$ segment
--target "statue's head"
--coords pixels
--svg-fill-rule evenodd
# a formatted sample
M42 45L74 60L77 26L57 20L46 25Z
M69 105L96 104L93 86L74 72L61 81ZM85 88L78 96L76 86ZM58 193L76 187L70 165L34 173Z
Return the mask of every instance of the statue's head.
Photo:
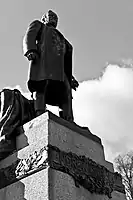
M41 21L45 24L52 26L55 28L56 28L58 22L58 18L57 14L52 11L53 10L49 10L47 13L42 16Z

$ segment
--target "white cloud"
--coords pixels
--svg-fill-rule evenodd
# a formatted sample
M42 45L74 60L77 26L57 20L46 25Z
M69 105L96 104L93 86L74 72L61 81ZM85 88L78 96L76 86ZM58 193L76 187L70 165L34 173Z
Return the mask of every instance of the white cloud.
M115 64L109 64L106 68L102 77L98 80L90 80L80 83L78 90L73 94L74 98L73 103L73 107L75 119L75 122L82 126L88 126L92 133L98 136L102 139L105 149L106 159L112 161L117 154L128 150L133 148L132 146L133 140L133 71L131 65L123 65L119 66Z

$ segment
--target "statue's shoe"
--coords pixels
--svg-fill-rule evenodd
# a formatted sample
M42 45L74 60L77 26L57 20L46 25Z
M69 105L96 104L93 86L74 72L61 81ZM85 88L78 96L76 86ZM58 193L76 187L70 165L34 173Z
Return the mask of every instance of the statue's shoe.
M15 140L4 140L0 141L0 162L2 160L11 154L16 150L16 147Z

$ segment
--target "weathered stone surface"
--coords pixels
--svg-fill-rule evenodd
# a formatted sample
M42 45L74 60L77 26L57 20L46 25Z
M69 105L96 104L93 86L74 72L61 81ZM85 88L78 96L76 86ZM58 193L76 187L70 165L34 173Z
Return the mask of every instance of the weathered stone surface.
M103 146L96 142L82 135L75 132L70 129L51 120L50 119L49 128L49 132L50 136L49 139L49 143L58 147L62 150L67 152L72 151L72 152L77 154L78 155L83 155L89 157L94 160L98 162L99 164L103 164L104 165L105 158L104 155ZM82 129L81 130L82 132Z
M44 199L49 200L48 194L49 196L48 179L49 179L48 174L49 174L48 171L50 169L46 169L39 172L25 178L4 188L0 190L0 200L46 200Z
M85 189L81 186L79 188L75 186L74 180L68 175L64 173L58 171L52 170L51 171L51 176L52 181L50 186L53 188L53 191L50 196L53 200L72 200L108 200L109 198L107 196L103 195L93 194L89 192L89 191Z
M40 171L13 184L0 190L0 200L108 200L108 197L104 195L91 194L91 193L82 187L77 188L75 185L74 180L67 174L49 168Z
M113 172L114 171L112 163L107 162L105 161L104 150L101 141L101 139L94 135L88 130L80 127L74 124L68 122L56 116L49 112L46 112L46 113L38 117L25 125L24 124L25 136L24 134L18 137L17 140L17 148L20 149L22 148L22 144L26 144L24 145L26 146L28 142L31 149L33 145L33 143L35 148L41 147L46 146L48 143L54 146L56 146L63 150L67 152L72 152L77 154L78 155L83 155L89 157L98 163L108 168L109 170ZM31 150L27 149L29 153L32 153L32 148ZM36 147L35 147L36 143L36 141L38 141ZM27 140L26 142L26 138L27 136Z
M24 125L24 133L17 137L17 150L19 150L17 153L17 157L21 159L21 158L25 158L35 151L37 151L41 148L48 145L49 144L59 147L63 151L76 153L78 155L83 155L90 158L100 164L104 166L108 169L113 172L114 171L112 163L106 162L104 154L104 151L100 138L99 138L91 133L87 129L83 129L80 127L70 123L56 116L49 112L47 112L42 115L34 119L28 123ZM11 164L9 159L5 159L5 161L0 162L0 168L4 167L4 163L6 166Z
M53 195L57 189L55 184L51 186L54 182L55 179L58 183L62 181L62 184L66 184L66 188L63 189L62 194L66 191L71 194L71 189L74 188L72 192L72 198L64 197L67 199L79 199L84 200L88 199L95 200L106 200L109 196L107 192L103 193L104 189L99 191L99 182L98 184L98 188L95 184L96 177L92 175L97 173L93 172L87 177L92 178L93 185L88 189L87 182L86 175L82 174L81 178L79 172L74 175L75 172L70 172L71 168L67 168L67 164L64 164L66 161L63 161L64 163L60 164L56 161L56 166L48 165L37 168L32 167L36 163L32 160L32 156L35 152L39 152L43 148L51 145L55 147L58 147L61 152L65 152L67 156L69 153L81 158L84 156L89 159L93 162L100 166L101 169L105 167L109 170L109 174L114 173L113 164L106 161L104 155L104 150L100 138L90 133L88 129L83 129L80 127L70 123L64 120L59 118L51 113L47 112L42 115L24 125L25 134L21 134L17 139L17 151L12 155L0 162L0 170L5 169L5 173L5 177L9 178L9 181L14 177L14 181L7 184L12 184L0 190L0 195L4 195L2 200L13 200L14 196L11 196L12 191L16 192L16 199L24 200L26 197L26 200L33 199L47 199L54 200L48 194ZM35 186L33 184L34 181L37 182L37 176L48 169L46 174L48 182L48 186L47 195L45 193L43 197L37 196L33 190L37 191L35 187L39 187L38 191L41 195L43 193L39 185ZM23 170L16 171L19 172L15 178L14 173L10 166L16 164L19 160L21 167L18 169L25 169ZM28 194L22 191L21 187L29 188L29 182L31 178L32 185L33 188L25 190L25 191L32 192L36 196L25 196ZM66 182L61 180L56 180L57 174L62 174L63 177L68 177ZM124 191L120 180L118 181L117 187L120 194ZM60 199L62 200L62 196L57 196L59 197L55 199ZM69 180L76 185L70 184L69 186ZM100 179L106 182L108 178L105 179ZM45 181L42 174L42 182ZM108 191L110 191L108 183L107 185ZM9 172L12 178L8 177ZM32 166L29 162L33 161ZM29 167L30 171L26 171ZM50 166L54 169L49 169ZM41 184L36 182L35 184ZM20 190L20 196L18 195ZM0 182L2 183L2 178ZM91 165L91 169L93 168ZM25 180L29 180L28 182ZM97 188L98 190L94 190ZM114 196L116 195L114 192ZM63 169L62 164L64 167ZM7 188L7 190L4 189Z
M67 174L59 171L48 168L47 168L22 179L21 180L6 187L0 190L0 200L108 200L109 198L105 195L92 194L81 186L76 188L73 178ZM116 191L115 190L112 194L112 200L126 200L125 195Z
M47 145L49 146L41 149L37 153L37 150L28 157L24 159L19 159L11 165L5 168L1 169L0 170L0 177L2 177L2 180L0 180L0 189L6 186L24 178L40 170L45 169L49 166L53 169L69 174L74 180L77 187L81 186L85 188L92 193L99 194L103 194L109 196L107 197L111 197L111 194L114 188L114 176L115 174L111 172L104 167L98 164L89 158L87 158L84 156L78 156L75 154L71 152L67 153L63 151L62 151L58 148L51 145Z

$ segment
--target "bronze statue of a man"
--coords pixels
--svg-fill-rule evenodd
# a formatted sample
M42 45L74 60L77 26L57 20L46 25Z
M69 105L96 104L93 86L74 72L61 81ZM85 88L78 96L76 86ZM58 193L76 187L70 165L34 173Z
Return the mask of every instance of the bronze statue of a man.
M41 21L37 20L33 21L29 26L24 37L23 44L24 54L28 59L30 63L29 77L28 82L28 87L30 91L34 94L35 98L34 105L37 116L41 114L46 111L46 103L54 106L58 106L63 110L60 112L60 116L65 119L69 121L73 121L72 100L72 94L71 90L72 88L76 90L78 83L72 75L72 50L73 50L72 46L68 41L56 28L58 20L57 14L50 10L49 10L47 14L43 15Z

